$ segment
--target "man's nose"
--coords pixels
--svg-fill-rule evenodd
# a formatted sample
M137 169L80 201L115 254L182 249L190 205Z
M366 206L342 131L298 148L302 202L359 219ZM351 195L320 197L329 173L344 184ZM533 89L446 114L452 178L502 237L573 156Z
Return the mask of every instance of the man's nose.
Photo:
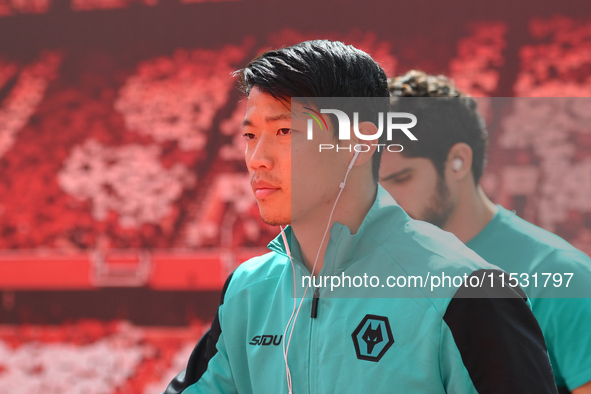
M250 153L248 147L246 154L247 164L250 168L254 170L263 168L267 169L271 169L274 163L273 156L274 149L273 148L272 139L262 133L257 142Z

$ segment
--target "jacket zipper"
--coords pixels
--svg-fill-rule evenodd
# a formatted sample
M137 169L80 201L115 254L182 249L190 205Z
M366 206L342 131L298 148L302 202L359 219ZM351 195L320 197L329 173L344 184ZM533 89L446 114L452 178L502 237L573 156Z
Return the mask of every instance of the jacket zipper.
M314 290L314 294L312 302L311 313L311 318L316 318L317 316L318 311L319 295L319 288L315 288Z

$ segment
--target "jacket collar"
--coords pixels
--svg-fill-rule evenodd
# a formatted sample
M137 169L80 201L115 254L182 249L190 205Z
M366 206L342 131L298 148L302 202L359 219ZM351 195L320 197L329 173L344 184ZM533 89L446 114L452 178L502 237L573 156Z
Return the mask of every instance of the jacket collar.
M405 223L410 220L408 216L395 201L389 193L378 184L376 198L369 211L360 226L356 234L351 234L349 228L337 222L333 224L330 230L330 237L325 255L324 263L322 271L324 276L343 269L372 251L391 237L394 232L401 231ZM284 230L293 261L299 265L305 268L303 262L299 245L291 226L287 226ZM267 245L269 249L287 257L287 254L282 235L280 234Z

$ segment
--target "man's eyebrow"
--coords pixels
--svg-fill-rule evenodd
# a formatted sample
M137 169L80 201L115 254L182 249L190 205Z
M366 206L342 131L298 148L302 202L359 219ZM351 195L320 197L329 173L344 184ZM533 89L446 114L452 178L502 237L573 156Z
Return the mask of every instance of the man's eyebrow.
M266 117L265 120L268 123L283 120L291 120L292 116L292 113L290 112L284 112L284 113L274 116Z
M272 116L269 116L265 118L265 122L268 123L279 121L287 120L291 120L292 116L292 112L285 112L280 114ZM253 126L253 122L246 118L245 118L242 123L242 127L249 126Z
M387 181L398 177L412 171L412 169L410 168L406 168L402 170L391 174L380 179L380 182L385 181Z

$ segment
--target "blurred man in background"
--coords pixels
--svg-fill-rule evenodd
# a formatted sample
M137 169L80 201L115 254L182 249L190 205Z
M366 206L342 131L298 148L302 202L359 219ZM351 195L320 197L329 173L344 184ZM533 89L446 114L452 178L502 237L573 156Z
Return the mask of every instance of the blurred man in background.
M485 165L487 132L474 100L464 95L445 76L433 76L414 70L390 81L391 111L413 113L419 120L413 131L419 141L405 143L403 153L384 152L380 173L380 184L391 193L399 205L414 219L426 221L454 234L487 261L510 273L516 273L515 280L522 285L532 304L532 308L544 334L557 384L561 392L578 394L591 393L591 298L556 298L557 290L542 286L542 274L573 273L572 280L579 284L579 288L591 286L591 259L559 237L523 220L501 206L492 203L478 184Z

